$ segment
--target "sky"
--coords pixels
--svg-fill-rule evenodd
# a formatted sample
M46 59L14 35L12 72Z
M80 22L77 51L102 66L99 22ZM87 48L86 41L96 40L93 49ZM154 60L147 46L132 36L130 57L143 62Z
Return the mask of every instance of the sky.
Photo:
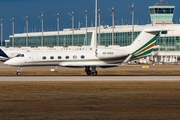
M94 21L95 0L0 0L0 17L3 21L3 40L7 40L12 33L12 25L10 19L14 18L14 33L16 34L25 32L26 23L25 22L24 17L28 16L28 32L37 32L41 31L41 23L39 17L43 12L44 18L44 31L55 31L57 28L57 24L56 19L54 15L58 13L60 14L60 28L61 30L65 28L71 28L72 24L71 17L68 13L74 12L75 24L75 28L78 28L78 22L81 22L81 27L85 27L85 19L83 13L86 10L88 10L88 26L91 26L91 21ZM127 8L133 5L134 3L135 7L135 24L139 24L141 25L146 24L150 24L150 18L149 11L148 7L156 4L160 0L98 0L98 7L101 11L101 25L111 25L111 12L107 9L115 8L115 18L116 24L121 24L121 18L125 19L125 24L131 24L131 11ZM163 3L167 3L175 6L175 13L173 21L175 23L180 23L179 18L180 20L180 0L164 0Z

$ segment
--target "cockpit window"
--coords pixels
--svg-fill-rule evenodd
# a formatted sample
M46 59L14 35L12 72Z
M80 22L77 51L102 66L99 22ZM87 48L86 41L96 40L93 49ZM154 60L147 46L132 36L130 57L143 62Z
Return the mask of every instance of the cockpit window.
M21 55L22 54L18 54L14 57L20 57Z
M24 54L18 54L14 57L24 57Z
M23 55L22 53L20 57L24 57L24 53Z

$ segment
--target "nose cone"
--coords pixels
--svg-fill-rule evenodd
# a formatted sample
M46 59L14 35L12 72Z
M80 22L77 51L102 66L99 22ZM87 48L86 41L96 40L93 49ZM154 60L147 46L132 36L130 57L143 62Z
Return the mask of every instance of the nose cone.
M3 63L10 66L18 66L18 62L15 58L11 58L13 59L10 59Z
M5 62L3 63L10 66L13 66L17 67L22 66L24 62L22 61L25 59L21 59L17 57L13 58L12 58L8 60Z
M10 60L8 60L5 62L3 63L7 65L13 66L13 62L10 58Z

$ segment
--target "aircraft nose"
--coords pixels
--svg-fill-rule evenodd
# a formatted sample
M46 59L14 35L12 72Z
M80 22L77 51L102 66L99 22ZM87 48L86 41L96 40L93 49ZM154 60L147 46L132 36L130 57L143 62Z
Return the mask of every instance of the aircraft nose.
M12 61L10 60L8 60L3 63L7 65L12 65Z

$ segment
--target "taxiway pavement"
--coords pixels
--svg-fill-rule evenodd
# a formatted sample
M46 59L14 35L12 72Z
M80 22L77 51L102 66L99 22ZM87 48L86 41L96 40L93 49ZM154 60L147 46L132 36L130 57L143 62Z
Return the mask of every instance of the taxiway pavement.
M180 81L180 76L2 76L1 78L0 76L0 81L85 81L83 82L90 81Z

